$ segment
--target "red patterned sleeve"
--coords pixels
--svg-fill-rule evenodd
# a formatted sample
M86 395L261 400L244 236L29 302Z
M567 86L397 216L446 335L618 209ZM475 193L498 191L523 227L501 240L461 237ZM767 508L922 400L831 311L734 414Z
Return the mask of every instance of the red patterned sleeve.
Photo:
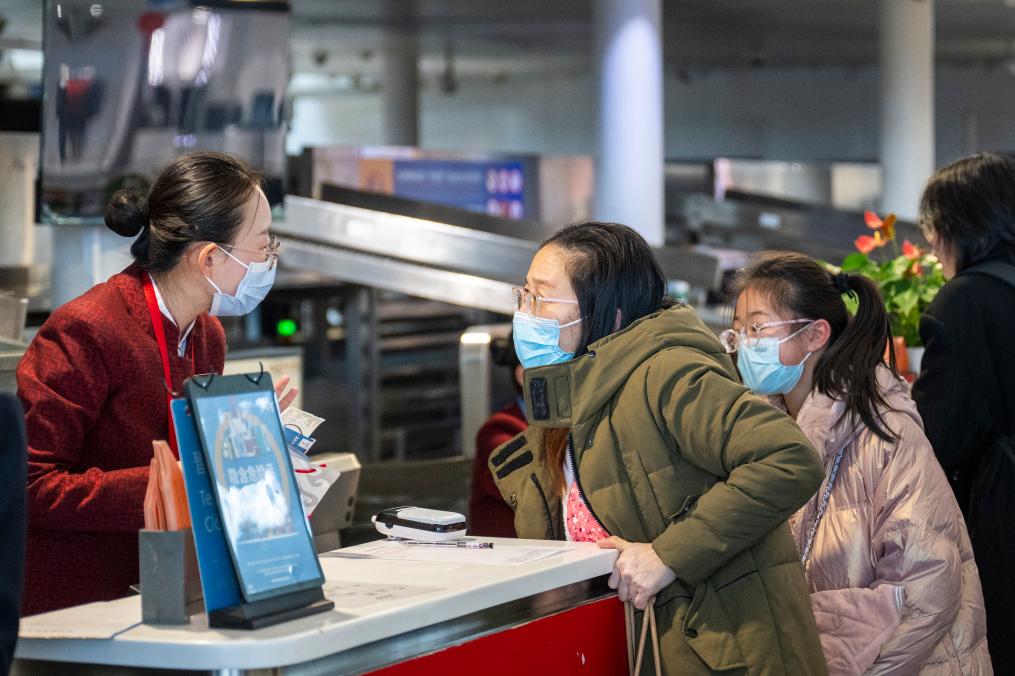
M58 311L39 331L17 369L18 395L25 409L28 438L28 508L30 525L51 530L133 532L143 527L143 501L148 479L148 467L106 471L93 467L79 471L83 441L106 405L108 386L104 353L94 327L84 320Z

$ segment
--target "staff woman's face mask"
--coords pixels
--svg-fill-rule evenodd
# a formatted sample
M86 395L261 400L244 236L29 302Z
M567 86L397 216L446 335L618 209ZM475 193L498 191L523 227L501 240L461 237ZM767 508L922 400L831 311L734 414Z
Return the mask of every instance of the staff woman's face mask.
M767 323L754 328L762 329L791 324L806 323L807 325L785 338L769 337L749 337L743 332L728 330L723 332L720 338L728 352L736 350L738 354L737 365L745 385L757 394L765 396L782 395L791 391L798 383L803 374L805 364L813 353L809 352L800 363L793 365L783 365L780 360L780 346L808 329L815 321L807 319L801 319Z
M248 314L255 309L271 289L275 276L276 267L274 258L270 254L267 260L260 262L245 263L234 256L228 251L221 246L217 247L238 264L246 268L246 272L240 282L234 295L225 294L208 276L204 277L215 290L210 311L212 316L242 316Z

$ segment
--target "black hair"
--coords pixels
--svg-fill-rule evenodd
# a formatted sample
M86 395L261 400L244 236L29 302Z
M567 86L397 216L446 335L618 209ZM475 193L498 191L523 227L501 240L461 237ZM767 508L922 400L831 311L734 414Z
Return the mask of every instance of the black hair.
M192 243L209 242L224 245L231 244L243 224L243 207L261 184L261 175L239 159L224 153L201 151L181 155L164 168L146 197L128 189L117 190L106 208L105 221L107 227L124 237L138 237L131 245L131 254L141 268L152 273L165 273L175 266Z
M567 226L542 243L542 248L552 244L562 249L566 258L565 268L578 301L582 324L576 355L584 354L591 344L658 310L672 307L675 303L667 294L667 281L655 256L644 238L631 228L617 223L601 222L581 222ZM616 324L618 308L620 312L620 326Z
M522 394L523 389L515 377L515 369L521 364L514 346L512 331L505 337L496 337L491 340L489 348L491 355L491 359L494 364L509 370L512 386L517 394Z
M882 439L891 442L896 438L883 419L881 411L890 408L878 388L877 369L885 360L886 348L892 341L890 319L878 288L873 281L862 275L829 272L816 261L802 254L790 252L765 252L758 255L738 274L734 287L735 297L749 287L765 295L774 306L794 319L827 320L832 330L826 350L815 364L813 388L824 395L846 401L843 417L855 417ZM858 303L856 314L851 317L843 299L843 294L852 296ZM898 378L894 350L888 350L888 368Z
M957 272L982 261L1001 258L1015 262L1015 158L995 153L984 152L958 160L937 171L928 182L922 195L918 221L953 251Z
M541 247L552 245L561 248L565 257L565 268L577 300L582 323L576 355L584 354L593 343L659 310L670 308L677 303L667 295L667 281L655 256L644 238L631 228L620 224L607 222L580 222L565 227L544 242ZM544 463L553 489L562 496L565 488L565 480L562 468L570 430L566 428L545 428L544 433ZM618 309L620 313L619 327L617 323Z

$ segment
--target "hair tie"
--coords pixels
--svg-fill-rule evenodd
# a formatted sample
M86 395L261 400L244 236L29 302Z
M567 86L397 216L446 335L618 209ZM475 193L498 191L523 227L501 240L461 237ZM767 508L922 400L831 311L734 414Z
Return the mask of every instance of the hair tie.
M841 272L833 276L832 281L833 285L838 293L841 295L847 295L851 297L855 297L855 293L849 284L850 274L843 272Z

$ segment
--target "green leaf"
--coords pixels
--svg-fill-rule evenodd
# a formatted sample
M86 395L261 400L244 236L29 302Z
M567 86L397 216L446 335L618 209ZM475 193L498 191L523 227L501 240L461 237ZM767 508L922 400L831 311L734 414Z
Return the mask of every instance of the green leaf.
M844 259L841 267L843 271L849 273L858 272L869 267L871 262L868 256L860 252L854 252Z
M919 301L919 297L916 291L912 289L908 289L899 293L895 297L895 302L901 315L906 315L916 310Z

